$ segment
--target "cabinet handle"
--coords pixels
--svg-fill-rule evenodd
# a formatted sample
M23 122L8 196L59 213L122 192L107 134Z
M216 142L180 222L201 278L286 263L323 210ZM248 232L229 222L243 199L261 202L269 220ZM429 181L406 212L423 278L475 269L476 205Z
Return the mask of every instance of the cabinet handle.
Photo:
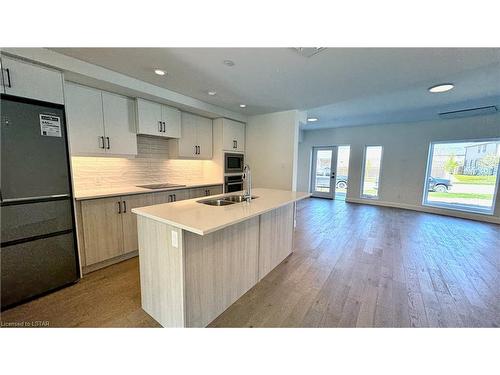
M110 149L110 138L108 137L106 137L107 143L107 149Z
M201 147L200 146L196 146L198 147L198 155L202 154L201 153Z
M166 130L166 125L164 121L163 123L163 131L165 134Z
M160 121L158 121L158 131L161 132L162 132L162 122Z
M121 206L121 202L119 201L117 202L118 206L118 214L121 214L122 213Z
M173 194L173 201L176 202L176 194Z
M195 144L194 149L194 153L196 156L197 152L197 147Z
M235 140L233 140L233 149L236 149L237 147L237 141Z
M11 69L7 68L5 70L7 74L7 78L8 84L5 86L10 88L12 87L11 83L10 70Z
M105 147L104 137L102 136L100 137L98 137L100 141L100 148L104 149Z
M126 213L127 211L126 201L123 201L123 206L124 208L123 213Z

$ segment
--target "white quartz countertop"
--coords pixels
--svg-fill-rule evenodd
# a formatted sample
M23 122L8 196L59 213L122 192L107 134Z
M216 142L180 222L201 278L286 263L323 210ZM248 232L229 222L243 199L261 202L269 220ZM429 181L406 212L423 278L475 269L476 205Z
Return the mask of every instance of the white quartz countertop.
M302 199L309 197L310 193L281 190L258 188L252 189L252 196L256 196L259 198L254 199L249 203L243 202L225 206L211 206L197 202L211 197L206 197L180 201L132 209L133 213L189 231L200 235L204 235L219 230L223 228L246 220ZM218 197L223 195L215 195L210 198ZM228 195L234 195L240 193L229 193Z
M222 185L224 183L220 182L199 183L183 184L186 186L173 187L158 189L151 189L143 188L131 185L128 186L90 189L75 191L74 198L77 200L83 200L100 198L117 196L124 195L129 195L151 193L166 191L185 189L196 188L201 187L218 185Z

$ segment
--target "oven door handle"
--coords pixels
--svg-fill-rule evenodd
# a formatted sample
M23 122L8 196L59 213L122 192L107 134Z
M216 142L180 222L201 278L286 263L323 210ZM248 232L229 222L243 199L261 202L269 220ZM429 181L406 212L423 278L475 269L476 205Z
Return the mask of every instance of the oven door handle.
M231 185L234 185L241 184L244 182L242 181L240 182L229 182L225 184L229 186Z

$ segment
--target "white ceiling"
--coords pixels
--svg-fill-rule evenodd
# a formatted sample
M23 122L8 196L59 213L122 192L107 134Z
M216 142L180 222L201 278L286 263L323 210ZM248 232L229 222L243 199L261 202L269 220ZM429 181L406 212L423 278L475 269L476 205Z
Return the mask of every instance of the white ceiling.
M207 102L242 114L251 115L293 109L307 110L309 115L319 117L320 121L306 125L305 129L360 125L387 122L404 122L437 118L437 113L472 106L500 104L500 49L466 48L440 48L436 49L418 48L329 48L310 58L303 57L290 48L54 48L53 50ZM441 82L453 82L456 86L454 90L441 94L430 94L426 88ZM153 74L154 68L161 68L169 73L163 77ZM222 63L228 58L236 64L230 68ZM218 94L213 97L206 93L214 89ZM238 108L241 103L247 104L247 109Z

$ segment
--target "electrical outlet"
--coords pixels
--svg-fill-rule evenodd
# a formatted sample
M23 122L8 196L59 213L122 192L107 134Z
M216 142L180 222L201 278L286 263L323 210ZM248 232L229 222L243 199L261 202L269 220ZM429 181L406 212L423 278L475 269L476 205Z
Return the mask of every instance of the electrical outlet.
M171 231L172 245L173 247L178 248L178 235L177 231L173 230Z

